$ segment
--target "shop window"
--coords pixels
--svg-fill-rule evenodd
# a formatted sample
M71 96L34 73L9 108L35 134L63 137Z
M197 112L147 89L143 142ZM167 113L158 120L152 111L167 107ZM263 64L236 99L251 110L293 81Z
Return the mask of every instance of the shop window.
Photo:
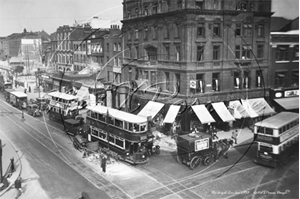
M286 61L290 60L288 58L288 52L289 46L287 45L278 45L276 49L276 61Z
M204 93L205 91L204 76L204 74L196 74L196 92L199 93Z
M149 47L147 48L146 49L147 55L149 60L157 60L157 49L154 47Z

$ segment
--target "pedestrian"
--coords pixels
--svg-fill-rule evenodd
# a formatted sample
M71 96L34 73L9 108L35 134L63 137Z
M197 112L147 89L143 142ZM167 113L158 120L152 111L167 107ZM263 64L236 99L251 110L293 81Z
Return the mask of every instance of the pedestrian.
M106 170L106 163L107 157L105 153L102 158L101 163L102 170L105 174Z
M15 182L15 189L17 189L18 193L17 197L19 197L22 193L22 185L21 178L19 175Z
M28 92L31 93L31 87L29 85Z
M11 163L11 173L13 173L15 171L14 158L12 158L10 159Z
M239 132L238 134L238 130L236 130L232 132L232 134L231 139L234 140L234 143L237 144L237 139Z
M213 126L212 131L213 140L214 139L219 139L219 137L217 135L217 131L215 126Z

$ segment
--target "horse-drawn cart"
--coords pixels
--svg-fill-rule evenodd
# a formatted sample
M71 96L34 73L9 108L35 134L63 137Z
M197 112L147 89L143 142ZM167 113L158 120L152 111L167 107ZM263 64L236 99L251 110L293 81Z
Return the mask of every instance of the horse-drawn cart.
M213 161L215 161L223 156L227 157L226 156L228 150L234 141L225 139L220 140L212 139L211 135L204 133L201 132L197 133L192 133L183 135L179 135L177 139L177 160L179 163L183 163L187 165L192 169L196 169L202 164L207 167Z

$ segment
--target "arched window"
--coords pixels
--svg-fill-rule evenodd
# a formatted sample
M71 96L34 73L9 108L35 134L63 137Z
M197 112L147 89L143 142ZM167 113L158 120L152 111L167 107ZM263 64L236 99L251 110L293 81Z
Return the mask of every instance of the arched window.
M164 26L163 30L164 38L167 39L169 38L169 31L168 27Z
M147 46L146 50L148 58L148 60L157 60L157 48L156 48L152 46L148 47Z
M179 36L178 32L178 28L176 24L173 25L174 38L178 38Z

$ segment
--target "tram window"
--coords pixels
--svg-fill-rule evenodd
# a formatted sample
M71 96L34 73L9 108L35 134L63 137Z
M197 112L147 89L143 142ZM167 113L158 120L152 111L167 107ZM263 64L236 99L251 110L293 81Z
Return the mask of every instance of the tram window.
M273 129L269 128L265 128L265 133L271 135L273 135Z
M113 118L109 116L107 118L107 123L110 124L114 125L114 118Z
M134 125L133 132L138 132L139 130L139 125L135 124Z
M111 136L109 136L109 142L114 143L115 143L115 138Z
M133 124L132 123L128 123L129 125L129 130L132 131L133 131Z
M105 132L101 131L100 130L99 137L105 140L107 140L107 134Z
M91 111L89 109L87 112L87 116L91 117Z
M118 127L123 128L123 121L116 119L115 120L115 126Z
M98 137L99 137L99 133L98 135L99 132L95 129L92 129L92 134Z
M126 140L125 141L125 149L130 149L130 147L131 143Z
M115 144L120 147L124 148L124 140L120 140L119 138L115 138Z
M99 113L98 116L98 120L106 122L105 121L105 116Z
M92 111L91 114L92 119L93 118L97 118L96 113Z
M140 126L141 128L141 132L145 131L146 129L146 125L142 125Z
M129 126L127 122L124 122L124 129L127 130L128 130L128 126Z

